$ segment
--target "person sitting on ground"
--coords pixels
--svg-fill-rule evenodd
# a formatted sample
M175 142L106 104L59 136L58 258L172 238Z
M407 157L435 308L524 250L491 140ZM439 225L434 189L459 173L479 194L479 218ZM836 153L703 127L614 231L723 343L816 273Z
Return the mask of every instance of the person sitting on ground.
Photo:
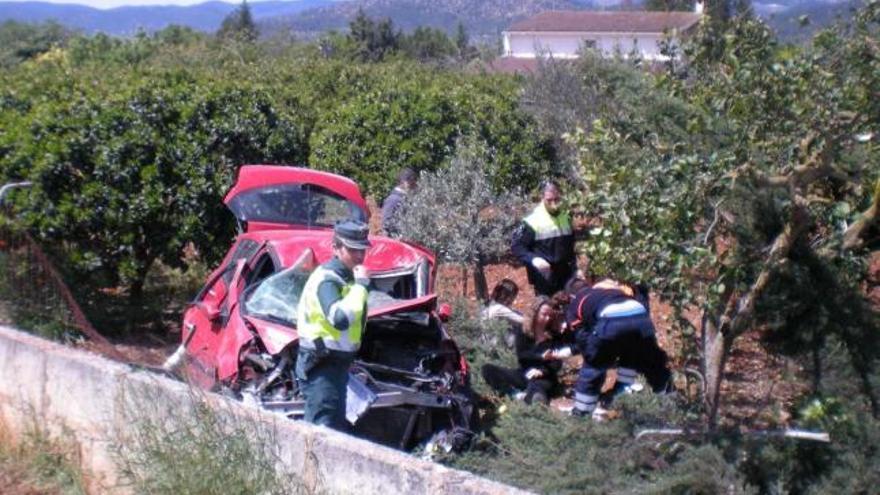
M656 394L669 390L671 373L667 365L667 355L658 345L649 311L648 290L643 287L635 287L605 278L592 286L588 284L579 290L568 307L565 318L570 328L575 331L576 347L584 359L575 388L575 404L572 414L578 416L591 416L596 420L605 420L607 412L599 403L601 389L608 369L617 366L617 379L613 395L629 392L635 383L637 373L643 373Z
M551 299L544 297L538 298L532 308L530 323L526 329L516 334L516 350L519 368L507 368L493 364L485 364L481 371L483 378L492 389L501 394L508 395L519 391L525 402L530 404L534 402L548 404L551 396L560 388L557 376L562 366L562 361L572 355L572 348L566 343L567 337L564 333L563 309L568 300L568 296L561 294Z
M410 168L405 168L398 174L398 181L397 185L385 199L382 203L382 228L386 235L391 236L399 235L398 218L401 212L401 208L406 201L408 195L415 191L417 186L418 176L416 172Z
M519 289L515 282L506 278L494 286L489 304L481 310L481 317L486 320L502 320L508 324L507 332L505 334L505 344L510 348L514 348L515 344L516 334L522 331L524 320L522 313L511 308L519 293Z

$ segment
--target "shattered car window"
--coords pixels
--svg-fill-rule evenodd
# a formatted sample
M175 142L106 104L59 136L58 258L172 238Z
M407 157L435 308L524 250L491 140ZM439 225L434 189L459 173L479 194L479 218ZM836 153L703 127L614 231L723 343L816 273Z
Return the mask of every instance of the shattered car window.
M254 289L247 298L244 304L244 310L247 314L279 323L294 326L296 322L298 304L302 291L311 272L298 267L293 267L266 278Z
M241 193L230 202L229 207L240 221L255 221L296 225L321 226L333 226L337 220L349 218L366 221L366 214L360 207L340 196L322 187L311 184L284 184L272 186L263 187Z
M311 272L298 267L292 267L267 278L258 284L245 299L244 310L246 314L289 326L295 326L299 301L302 291ZM368 308L373 310L399 303L403 301L384 292L371 287L368 293Z
M403 300L395 298L385 292L377 290L370 290L368 293L368 309L373 310L396 304L402 302Z

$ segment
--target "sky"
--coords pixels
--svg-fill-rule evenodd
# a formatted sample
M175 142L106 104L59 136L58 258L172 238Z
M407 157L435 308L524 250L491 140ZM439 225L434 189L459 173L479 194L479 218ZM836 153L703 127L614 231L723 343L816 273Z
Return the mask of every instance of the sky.
M46 1L54 3L79 4L101 9L106 9L124 6L149 5L191 5L205 2L209 0L34 0L37 1ZM230 3L239 4L241 0L221 0ZM0 0L3 4L11 0ZM260 0L248 0L252 3Z

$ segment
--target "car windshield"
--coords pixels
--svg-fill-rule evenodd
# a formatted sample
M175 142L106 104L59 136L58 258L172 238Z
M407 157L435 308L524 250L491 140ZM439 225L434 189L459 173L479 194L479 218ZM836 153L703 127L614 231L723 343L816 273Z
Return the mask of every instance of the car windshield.
M244 305L244 312L249 315L293 327L296 323L298 305L302 291L311 271L295 266L268 277L259 283L246 297ZM368 293L368 309L374 310L402 302L382 290L377 290L372 284Z
M252 221L293 225L318 226L332 226L336 221L348 218L366 221L366 214L360 207L327 189L313 184L282 184L254 189L241 193L231 200L229 207L240 221Z
M248 296L244 304L244 309L247 314L291 326L295 326L297 315L297 309L301 293L311 272L296 266L287 269L271 276L262 281Z

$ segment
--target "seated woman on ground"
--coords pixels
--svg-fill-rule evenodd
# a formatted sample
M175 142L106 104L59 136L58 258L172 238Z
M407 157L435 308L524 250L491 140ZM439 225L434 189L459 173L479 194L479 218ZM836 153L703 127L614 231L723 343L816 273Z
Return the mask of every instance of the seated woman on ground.
M521 333L524 321L523 315L519 312L511 308L518 295L519 289L515 282L506 278L494 286L489 304L481 310L481 317L486 320L493 319L504 320L508 325L508 329L505 335L505 343L508 348L514 348L516 335L517 333Z
M562 367L562 360L572 356L572 348L568 345L569 335L563 332L564 325L563 314L569 296L560 293L549 299L545 297L537 299L532 307L530 323L525 330L516 333L515 346L519 368L507 368L493 364L485 364L481 371L484 379L491 388L501 394L521 394L526 403L538 402L548 405L551 395L559 392L558 374Z

